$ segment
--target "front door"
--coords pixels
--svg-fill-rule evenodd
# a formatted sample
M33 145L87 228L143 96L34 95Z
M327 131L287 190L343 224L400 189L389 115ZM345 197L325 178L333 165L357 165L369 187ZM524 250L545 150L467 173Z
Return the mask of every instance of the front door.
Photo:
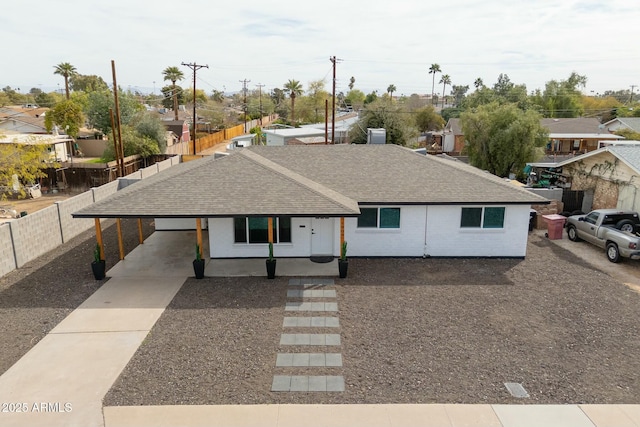
M312 218L311 223L311 256L322 255L333 255L334 220L333 218Z

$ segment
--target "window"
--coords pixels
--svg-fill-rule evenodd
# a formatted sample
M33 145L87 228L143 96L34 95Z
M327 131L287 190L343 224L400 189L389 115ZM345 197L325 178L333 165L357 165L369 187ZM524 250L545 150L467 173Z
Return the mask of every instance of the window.
M596 224L600 214L599 212L590 212L585 218L585 222L592 224Z
M361 214L358 218L357 223L357 228L371 228L394 229L400 228L400 208L361 208Z
M505 207L474 207L472 208L462 208L460 228L504 228L504 221Z
M247 243L251 244L258 243L268 243L268 217L236 217L234 220L234 239L235 243ZM274 219L272 227L274 243L291 243L291 218L285 217L278 217Z

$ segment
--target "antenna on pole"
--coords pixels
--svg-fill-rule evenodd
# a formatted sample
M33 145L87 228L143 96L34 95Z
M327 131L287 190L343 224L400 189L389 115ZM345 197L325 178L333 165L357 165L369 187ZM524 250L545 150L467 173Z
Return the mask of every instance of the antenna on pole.
M182 62L181 65L189 67L193 72L193 115L192 122L193 120L192 129L192 149L194 156L196 153L196 127L197 123L196 108L196 73L198 69L205 68L209 68L209 65L199 65L195 63L186 63Z

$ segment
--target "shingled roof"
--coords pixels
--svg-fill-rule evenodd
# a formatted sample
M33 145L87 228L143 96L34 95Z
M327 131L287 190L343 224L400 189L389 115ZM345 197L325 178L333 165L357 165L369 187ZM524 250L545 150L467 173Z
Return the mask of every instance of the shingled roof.
M175 166L123 189L111 196L73 214L74 217L146 217L169 218L253 216L357 216L360 212L358 205L455 204L533 204L548 203L546 199L512 185L497 177L462 163L414 153L410 150L394 145L327 145L321 146L254 146L238 150L222 158L209 157Z

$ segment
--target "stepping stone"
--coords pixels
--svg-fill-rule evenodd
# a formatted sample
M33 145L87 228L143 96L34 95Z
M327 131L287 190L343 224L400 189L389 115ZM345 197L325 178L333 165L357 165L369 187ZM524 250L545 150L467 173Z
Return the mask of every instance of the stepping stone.
M287 302L285 306L285 311L301 311L324 312L337 312L338 308L337 303L331 302Z
M333 279L325 278L293 278L289 280L289 286L301 286L305 288L315 288L334 285L335 283Z
M281 336L280 345L321 345L336 346L341 345L340 334L282 334Z
M345 388L344 383L344 378L341 376L274 376L271 391L278 392L343 392Z
M340 353L278 353L276 361L276 367L342 367L342 357Z
M287 291L287 297L290 298L336 298L336 290L312 289L291 289Z
M283 327L339 327L339 317L330 317L285 317L283 323Z

